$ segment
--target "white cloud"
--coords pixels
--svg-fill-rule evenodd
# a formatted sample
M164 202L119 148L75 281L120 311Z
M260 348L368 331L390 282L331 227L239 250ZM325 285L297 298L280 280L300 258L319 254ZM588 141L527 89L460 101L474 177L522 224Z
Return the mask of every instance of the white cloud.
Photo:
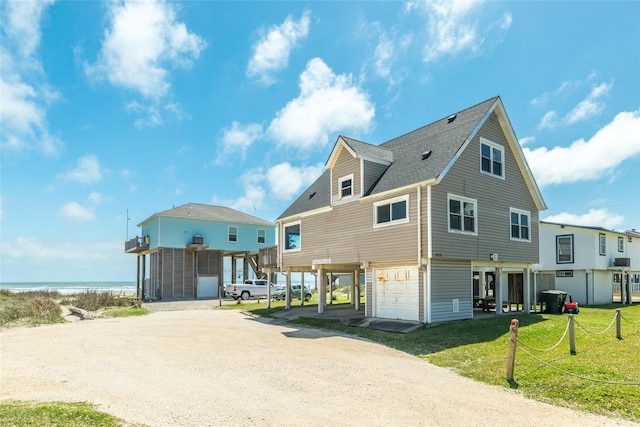
M21 1L15 0L6 2L6 17L2 20L4 33L17 44L19 55L25 58L30 57L35 51L39 45L41 36L40 31L40 21L45 9L53 3L53 0L33 1Z
M536 126L540 129L552 129L559 126L567 126L582 121L587 120L601 113L605 107L605 103L601 101L610 91L613 86L613 82L609 83L593 84L589 93L569 112L564 117L560 118L557 112L552 110L547 112ZM532 105L543 105L548 103L551 99L570 96L566 92L577 90L597 76L591 72L585 79L574 81L563 81L557 89L553 91L546 92L530 101Z
M269 169L266 175L270 188L270 193L276 198L283 200L290 200L295 196L304 188L305 188L315 181L322 173L324 169L324 165L320 164L312 166L295 167L286 162L277 165Z
M91 192L88 197L88 201L93 205L97 205L103 203L105 200L104 196L97 192Z
M273 75L287 66L291 50L297 45L299 41L307 37L309 31L310 17L310 13L307 9L303 14L299 21L296 21L289 15L281 25L271 27L268 31L264 31L259 40L253 47L253 54L249 61L246 72L248 76L252 77L257 76L264 84L272 84L274 81Z
M554 111L549 111L544 115L540 121L537 126L540 129L551 129L557 126L559 122L558 119L558 114Z
M47 155L56 155L63 144L58 137L51 135L46 118L48 105L59 98L57 92L48 85L40 61L32 56L36 53L41 37L40 22L45 11L52 1L8 1L1 4L0 21L3 33L0 39L0 96L0 126L2 130L0 141L2 148L13 150L28 150L34 148Z
M74 181L82 183L91 183L100 181L102 177L101 167L97 158L95 155L87 154L77 160L77 163L75 168L68 171L62 176L65 181Z
M334 136L337 131L352 131L365 133L370 130L375 113L375 109L368 96L353 83L351 76L337 75L319 58L314 58L308 62L306 69L301 75L299 83L300 93L298 97L287 104L277 115L268 128L269 135L275 139L280 146L308 149L325 146L329 140L329 135Z
M221 164L231 155L239 152L243 161L245 158L246 152L251 145L262 136L263 132L262 125L254 123L246 125L243 125L233 120L231 127L223 129L221 142L222 147L216 159L216 163Z
M443 55L455 55L465 51L475 52L483 41L483 36L479 35L475 24L470 16L473 9L480 4L482 0L436 0L432 1L412 2L407 4L407 10L416 9L426 13L427 19L426 26L429 39L424 48L424 61L432 61ZM502 26L505 26L505 18L503 18Z
M69 202L61 207L60 213L64 218L74 220L89 221L95 219L95 214L93 210L89 208L84 207L76 202Z
M235 209L252 214L256 211L260 210L264 207L264 203L266 196L266 192L262 185L264 178L262 169L258 169L254 170L251 170L243 174L240 178L244 191L244 195L234 200L228 202L228 206Z
M524 137L519 139L519 142L521 146L525 146L526 145L534 142L535 141L535 137L533 136L527 136L529 137Z
M599 114L604 108L604 103L600 102L599 99L610 91L612 84L602 83L596 86L593 86L592 90L587 97L578 104L572 111L568 113L565 119L567 124L572 124L576 122L588 119Z
M113 85L135 91L145 98L144 103L133 102L126 105L128 110L145 114L146 118L136 120L136 126L154 126L162 123L161 112L168 112L180 117L184 115L177 104L172 102L165 103L160 99L169 96L170 87L169 78L169 69L175 67L188 68L206 46L205 41L187 29L184 23L177 21L176 8L172 3L161 0L131 1L110 3L110 27L105 31L101 51L95 64L85 64L85 71L88 76L98 80L105 79Z
M640 110L632 112L621 112L608 124L599 130L588 140L581 139L573 142L569 147L561 147L557 146L550 149L542 147L531 150L525 147L523 150L537 182L541 186L556 184L593 180L612 173L619 164L630 158L640 155Z
M601 227L608 229L613 230L624 222L624 216L610 212L606 208L600 209L590 209L588 213L584 214L576 214L565 212L547 217L543 219L544 221L574 225Z
M290 200L319 177L324 169L324 165L320 164L309 166L295 167L286 162L272 167L266 172L260 168L249 171L240 176L244 194L235 200L220 200L216 197L212 197L212 204L220 203L238 210L252 214L256 211L262 211L267 203L267 198L271 198L286 201Z

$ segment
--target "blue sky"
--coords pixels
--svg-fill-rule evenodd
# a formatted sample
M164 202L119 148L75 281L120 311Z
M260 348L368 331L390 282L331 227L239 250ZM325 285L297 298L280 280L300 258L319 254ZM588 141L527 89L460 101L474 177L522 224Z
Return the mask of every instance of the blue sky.
M0 191L1 281L88 281L135 280L135 256L124 254L124 240L137 234L137 224L154 213L189 202L225 205L273 221L321 172L339 133L376 145L499 94L547 204L541 219L625 230L640 226L640 2L494 2L466 1L400 2L238 2L192 1L188 2L4 1L0 3L1 34L0 99L1 186Z

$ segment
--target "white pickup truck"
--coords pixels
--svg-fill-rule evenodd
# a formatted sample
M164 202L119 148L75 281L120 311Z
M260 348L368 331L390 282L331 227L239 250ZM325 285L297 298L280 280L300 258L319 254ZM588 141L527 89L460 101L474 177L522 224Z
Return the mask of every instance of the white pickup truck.
M229 296L235 299L241 298L243 301L253 297L267 297L268 287L269 282L265 279L252 279L250 280L245 280L243 284L225 284L224 289L225 296Z

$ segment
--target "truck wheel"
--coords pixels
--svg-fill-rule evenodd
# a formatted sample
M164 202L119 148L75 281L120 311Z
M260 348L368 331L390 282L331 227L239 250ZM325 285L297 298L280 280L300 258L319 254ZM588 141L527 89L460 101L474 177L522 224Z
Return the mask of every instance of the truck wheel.
M250 296L249 292L247 291L243 291L241 294L241 299L244 300L248 300Z

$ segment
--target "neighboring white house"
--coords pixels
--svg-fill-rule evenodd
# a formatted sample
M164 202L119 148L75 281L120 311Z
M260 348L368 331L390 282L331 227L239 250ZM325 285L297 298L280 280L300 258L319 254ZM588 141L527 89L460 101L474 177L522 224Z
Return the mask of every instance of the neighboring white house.
M610 303L614 301L631 302L634 295L636 300L640 300L640 235L634 231L619 232L598 227L578 226L540 221L540 257L541 267L537 271L538 282L549 288L565 291L581 305L594 305Z

